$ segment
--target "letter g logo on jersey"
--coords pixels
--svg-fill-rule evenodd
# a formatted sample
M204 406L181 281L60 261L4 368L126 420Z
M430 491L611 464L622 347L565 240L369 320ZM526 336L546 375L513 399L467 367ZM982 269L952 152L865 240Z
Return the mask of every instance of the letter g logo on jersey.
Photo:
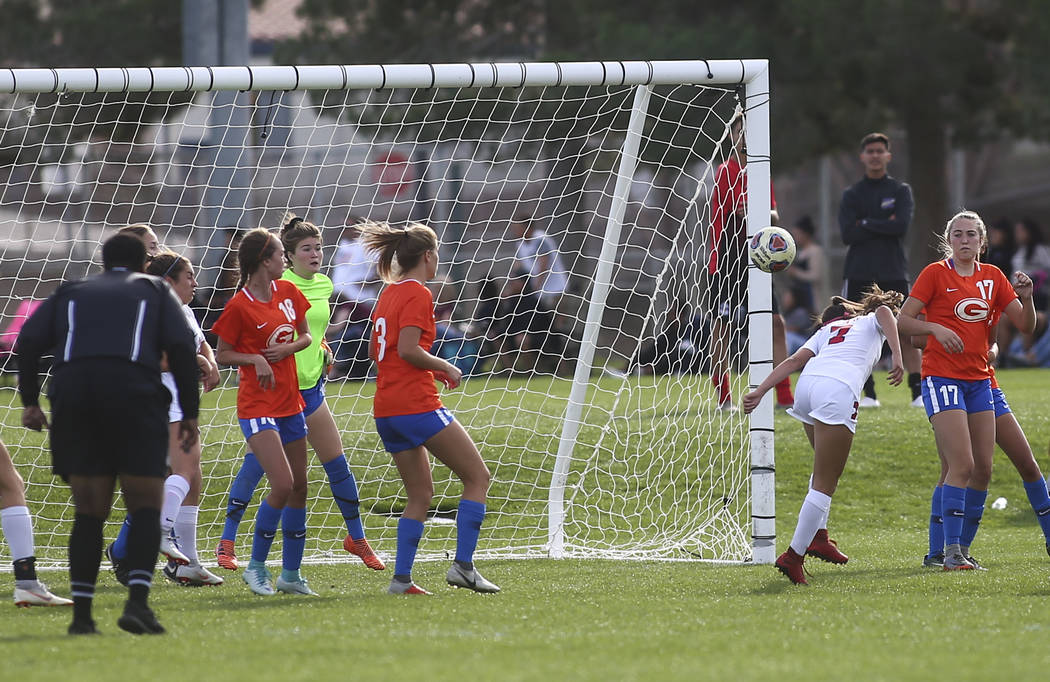
M294 328L289 324L281 324L270 336L267 342L267 346L270 346L278 344L291 343L294 339Z
M990 307L988 302L979 298L966 298L958 302L955 307L954 311L957 317L962 320L968 322L978 322L988 319L990 311Z

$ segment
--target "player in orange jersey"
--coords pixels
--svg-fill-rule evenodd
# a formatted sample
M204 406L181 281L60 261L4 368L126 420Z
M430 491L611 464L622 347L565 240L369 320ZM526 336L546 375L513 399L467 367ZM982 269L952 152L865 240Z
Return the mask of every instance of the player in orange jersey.
M270 493L260 504L256 519L251 560L242 577L255 594L271 595L275 594L265 562L280 522L283 532L282 573L275 586L281 592L314 595L299 572L305 543L306 525L307 464L306 427L294 354L312 344L306 314L311 304L294 284L281 278L285 268L283 243L277 237L261 227L246 233L237 250L241 276L240 289L229 301L212 329L218 337L217 360L223 364L240 366L236 408L242 432L270 482Z
M405 485L407 502L398 526L395 571L388 591L393 594L429 594L412 581L411 570L433 494L433 483L427 450L453 471L465 485L457 513L457 545L455 559L446 576L447 584L489 594L500 590L474 568L473 557L484 516L490 474L477 448L461 424L443 407L435 385L435 379L451 389L458 387L462 374L456 366L427 352L436 335L433 298L425 283L436 275L438 264L438 244L435 232L425 225L411 224L402 230L383 223L364 223L360 228L362 240L368 250L378 254L377 271L386 284L373 311L370 353L378 368L374 407L376 426L386 451L390 452Z
M945 539L944 570L971 570L976 566L966 558L981 518L990 478L995 437L995 416L988 361L989 327L1001 313L1020 329L1031 331L1035 323L1031 278L1021 272L1015 273L1013 285L999 269L977 260L987 242L986 227L978 214L964 210L947 222L942 241L943 259L923 269L901 311L899 325L902 335L930 335L922 361L922 398L935 435L939 453L947 465L942 492L942 515ZM925 307L927 320L917 319Z

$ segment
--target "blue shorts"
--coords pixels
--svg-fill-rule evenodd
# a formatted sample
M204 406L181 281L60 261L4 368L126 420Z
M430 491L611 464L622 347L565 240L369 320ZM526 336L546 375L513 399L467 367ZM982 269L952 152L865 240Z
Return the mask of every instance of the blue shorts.
M283 445L304 438L307 434L307 429L304 414L301 412L290 416L277 418L269 417L264 417L249 419L238 419L240 426L246 440L255 435L265 430L272 430L277 431Z
M969 414L992 410L994 408L989 379L970 381L934 376L927 376L922 379L921 392L924 406L929 417L941 412L954 409L962 410Z
M301 389L300 393L305 403L303 414L304 418L311 416L320 406L324 402L325 398L324 388L325 380L322 376L314 387L307 389Z
M992 395L994 406L995 416L996 418L1012 412L1005 398L1005 395L1001 389L1002 388L994 388L992 391Z
M386 450L393 454L418 447L442 430L454 421L453 415L446 408L440 408L436 411L408 415L385 417L375 419L377 430Z

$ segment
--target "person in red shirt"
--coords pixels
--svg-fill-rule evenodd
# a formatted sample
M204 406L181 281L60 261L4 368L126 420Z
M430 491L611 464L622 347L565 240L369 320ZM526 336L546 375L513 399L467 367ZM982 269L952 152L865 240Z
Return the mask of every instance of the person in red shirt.
M236 408L242 432L270 482L270 493L261 503L256 519L251 560L242 577L252 591L263 596L275 594L265 562L280 522L283 530L283 569L275 588L286 593L314 594L299 573L305 543L307 472L306 426L294 354L312 344L305 312L311 306L296 285L281 278L285 265L282 241L262 227L248 232L239 244L238 255L241 278L239 291L228 302L212 330L218 336L217 361L223 364L240 366Z
M729 386L731 335L733 327L746 319L747 273L748 269L746 207L747 201L746 150L744 146L744 117L739 111L730 124L731 153L729 158L718 167L711 202L711 238L707 271L716 297L711 339L711 379L718 393L718 409L726 411L736 410ZM773 365L780 364L787 356L786 334L783 318L779 312L776 292L772 297L773 311ZM789 377L776 384L777 406L784 408L792 407L793 400ZM778 221L775 198L771 182L770 195L772 209L770 218L772 225Z
M1019 328L1031 330L1035 323L1031 278L1021 272L1015 273L1013 285L998 268L977 260L987 243L986 228L978 213L966 211L954 215L948 222L941 242L944 259L927 266L920 274L901 310L899 327L903 335L929 336L922 360L922 398L935 433L939 453L947 467L942 488L942 514L945 543L943 570L973 570L976 564L967 558L981 518L991 473L995 436L995 416L988 361L990 327L1001 313ZM925 307L926 320L917 319Z
M433 297L425 283L436 275L438 264L438 241L433 229L421 224L411 224L403 229L380 223L366 222L359 227L365 248L378 254L377 272L386 284L373 311L370 354L378 369L373 409L377 430L386 450L390 452L406 488L406 506L398 525L394 576L388 590L391 594L430 594L412 581L411 570L433 495L433 482L427 450L448 467L463 481L463 496L458 507L456 557L445 578L449 585L487 593L499 592L499 587L482 577L472 562L484 516L490 473L466 430L442 404L435 385L436 379L452 390L460 384L462 372L454 365L428 352L436 335Z

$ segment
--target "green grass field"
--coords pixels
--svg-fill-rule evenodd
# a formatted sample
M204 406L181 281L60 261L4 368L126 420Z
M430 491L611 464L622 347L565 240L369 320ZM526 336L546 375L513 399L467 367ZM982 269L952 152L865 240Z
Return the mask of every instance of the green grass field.
M388 679L483 680L549 679L598 680L854 678L863 680L1006 679L1043 672L1048 663L1050 559L1016 473L1000 452L989 498L1007 497L1006 510L988 510L973 551L989 571L958 574L921 569L930 494L938 469L932 434L922 411L907 406L907 389L889 389L879 376L881 409L862 412L857 438L831 513L832 535L852 560L844 567L810 561L810 588L794 587L770 566L719 565L697 562L629 562L586 560L485 561L482 570L504 589L500 595L482 596L445 587L443 561L418 564L415 579L436 593L433 598L393 598L383 593L390 573L376 574L359 565L310 566L305 571L321 598L260 598L249 593L235 574L220 588L184 589L159 580L151 601L170 634L163 637L132 637L115 627L125 592L108 573L102 575L95 609L103 637L73 639L65 635L69 611L5 608L0 616L0 658L5 679L96 680L165 678L248 680ZM777 414L778 551L788 543L809 474L812 458L800 426L786 415ZM1045 371L1003 371L1000 381L1045 468L1050 428ZM69 593L66 575L51 571L43 576L61 593ZM11 573L1 573L0 595L11 594Z

